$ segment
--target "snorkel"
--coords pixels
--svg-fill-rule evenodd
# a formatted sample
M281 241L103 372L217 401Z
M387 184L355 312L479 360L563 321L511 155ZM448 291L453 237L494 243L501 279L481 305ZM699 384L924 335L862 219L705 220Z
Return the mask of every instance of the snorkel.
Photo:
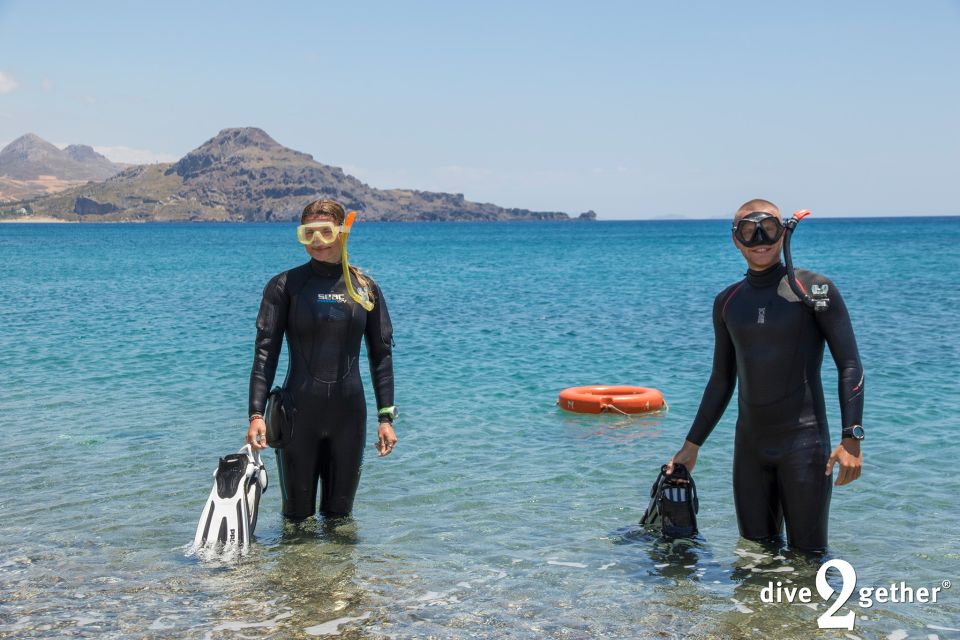
M341 260L345 285L348 293L350 297L367 311L372 311L374 307L374 302L370 300L369 296L366 291L361 288L361 293L354 288L349 266L347 247L350 231L356 217L356 211L350 211L347 216L342 228L341 251Z
M790 245L792 234L801 220L812 213L806 209L796 211L791 218L784 223L785 233L783 244L784 258L787 270L787 281L792 291L803 303L817 312L825 311L829 308L828 285L812 285L812 296L806 292L797 280L792 260Z

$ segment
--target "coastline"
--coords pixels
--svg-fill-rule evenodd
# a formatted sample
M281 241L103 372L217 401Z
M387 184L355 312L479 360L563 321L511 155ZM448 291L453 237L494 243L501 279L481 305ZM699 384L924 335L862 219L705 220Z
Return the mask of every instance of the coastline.
M65 223L72 224L79 223L79 221L65 220L47 216L39 216L35 217L24 217L5 219L0 219L0 223L20 224L23 223L41 223L45 224L54 223Z

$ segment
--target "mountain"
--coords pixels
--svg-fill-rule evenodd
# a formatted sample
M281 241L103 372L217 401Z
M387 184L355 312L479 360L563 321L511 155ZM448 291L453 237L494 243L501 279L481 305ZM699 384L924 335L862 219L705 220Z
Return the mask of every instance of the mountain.
M321 197L335 198L347 208L361 210L366 220L520 220L569 219L568 214L557 212L536 212L524 209L507 209L491 204L468 202L462 195L398 189L382 190L373 188L335 167L318 163L310 155L284 147L258 128L233 128L224 130L174 163L134 166L102 182L88 184L56 194L18 203L36 215L53 216L71 220L138 221L267 221L296 219L306 204ZM580 217L592 218L596 215L589 212Z
M68 145L63 151L71 158L84 166L90 172L92 180L102 180L115 175L128 166L112 162L108 158L97 152L91 147L87 145L75 145Z
M58 192L94 180L105 180L123 169L86 145L72 145L62 150L32 133L27 133L0 150L0 200L18 200Z
M0 150L0 175L17 180L33 180L45 176L53 176L62 180L104 180L119 172L120 168L90 147L83 145L72 145L62 150L32 133L27 133Z

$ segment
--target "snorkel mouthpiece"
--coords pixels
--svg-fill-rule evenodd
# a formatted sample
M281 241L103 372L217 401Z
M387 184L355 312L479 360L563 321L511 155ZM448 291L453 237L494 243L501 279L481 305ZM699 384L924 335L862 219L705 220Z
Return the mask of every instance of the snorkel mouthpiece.
M344 280L348 295L368 312L373 310L374 304L370 299L366 291L362 290L359 292L354 288L349 266L347 246L351 229L356 217L356 211L350 211L347 216L343 225L341 248L341 258Z
M787 270L787 280L792 291L803 303L817 312L823 312L829 308L828 285L812 285L812 295L808 294L800 285L797 279L793 265L790 244L792 235L799 223L812 212L803 209L795 212L791 218L784 224L785 234L783 245L784 258Z

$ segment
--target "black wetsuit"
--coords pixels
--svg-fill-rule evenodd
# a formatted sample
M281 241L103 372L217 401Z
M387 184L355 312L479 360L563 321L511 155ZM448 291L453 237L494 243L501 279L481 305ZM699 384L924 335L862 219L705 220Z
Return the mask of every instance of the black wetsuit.
M320 512L326 515L350 514L359 480L365 442L366 406L359 365L360 340L365 337L378 408L393 406L392 325L380 287L370 281L376 307L369 313L347 295L341 265L313 261L273 277L265 287L258 317L254 363L250 379L249 412L262 414L270 386L274 378L284 334L287 339L289 365L284 385L292 394L295 411L292 441L276 453L283 500L283 515L293 519L303 519L315 513L318 480L321 486Z
M832 478L824 473L831 450L820 372L825 340L839 371L839 392L842 427L861 424L863 407L863 372L852 327L843 299L831 281L818 274L797 269L797 279L807 292L813 284L828 284L829 310L816 313L801 302L789 287L785 266L780 264L761 272L749 272L744 280L728 287L715 298L713 309L715 348L712 373L687 440L700 446L718 422L739 382L738 407L733 473L735 503L741 536L754 540L779 539L785 518L789 546L810 552L826 549Z

